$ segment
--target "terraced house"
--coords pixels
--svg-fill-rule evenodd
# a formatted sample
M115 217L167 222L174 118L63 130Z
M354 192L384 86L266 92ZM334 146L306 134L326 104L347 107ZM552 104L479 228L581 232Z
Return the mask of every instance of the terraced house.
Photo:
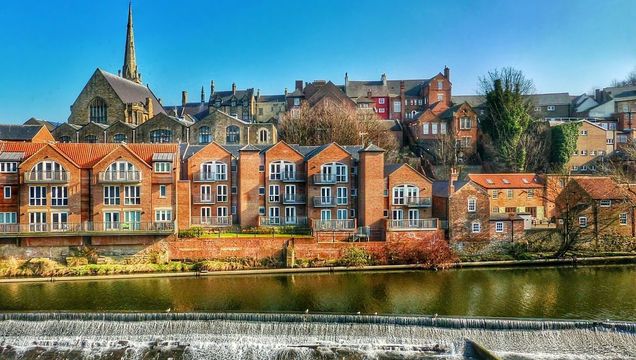
M22 244L31 246L46 245L107 245L147 243L174 233L175 228L173 219L177 210L175 185L180 164L178 160L178 149L176 145L133 144L129 145L101 144L29 143L4 142L0 144L0 179L3 189L0 222L5 237L14 237Z

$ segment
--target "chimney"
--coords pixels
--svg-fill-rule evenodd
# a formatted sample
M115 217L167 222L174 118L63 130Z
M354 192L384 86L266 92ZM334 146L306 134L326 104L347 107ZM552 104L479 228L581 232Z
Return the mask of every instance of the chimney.
M121 70L122 69L118 70L118 77L121 77Z
M235 95L236 93L236 84L234 81L232 84L232 94Z
M187 102L187 91L182 91L182 107L184 107L185 109Z
M455 167L451 167L450 170L449 182L448 187L448 192L449 198L455 191L455 183L458 179L458 175L457 170Z
M288 93L288 89L286 88L285 87L284 92L285 97L287 97Z
M295 83L295 90L299 90L301 93L303 90L303 81L301 80L296 80Z
M205 99L204 86L202 86L201 91L201 99L200 97L201 104L204 104L205 103Z
M211 80L210 85L210 92L211 90L210 97L212 97L215 93L215 87L214 80Z
M346 72L345 75L345 87L348 86L348 72Z
M154 115L153 108L153 103L151 98L150 97L146 97L146 101L145 102L146 108L149 114L149 117L151 117Z
M367 92L367 96L370 100L372 97L372 91L369 89Z
M385 86L387 85L387 78L385 73L384 72L381 76L381 80L384 87Z
M444 76L449 82L450 80L450 69L446 66L445 65L444 72Z
M257 101L261 100L260 99L260 89L257 89L256 100Z

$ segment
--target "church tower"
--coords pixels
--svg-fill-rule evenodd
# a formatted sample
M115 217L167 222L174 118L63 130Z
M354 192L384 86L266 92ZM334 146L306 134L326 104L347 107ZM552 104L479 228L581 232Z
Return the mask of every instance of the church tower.
M122 76L127 79L133 81L137 83L141 83L141 77L138 72L136 60L134 38L133 28L132 9L132 5L129 1L129 6L128 19L126 41L124 62L122 70Z

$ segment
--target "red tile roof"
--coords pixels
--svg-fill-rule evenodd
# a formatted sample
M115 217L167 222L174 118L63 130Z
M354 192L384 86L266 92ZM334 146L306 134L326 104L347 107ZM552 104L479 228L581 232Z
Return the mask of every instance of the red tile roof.
M0 142L0 152L23 152L26 158L32 155L43 147L48 144L42 143L18 142Z
M150 165L152 161L153 154L158 153L173 153L177 154L179 150L179 144L127 144L128 148L135 153L142 159ZM175 158L179 157L175 154Z
M93 143L57 143L53 145L59 150L82 168L90 168L108 154L119 146L118 144L111 144L101 143L97 144Z
M616 200L629 199L632 201L636 200L636 194L615 182L615 181L608 177L586 177L582 178L577 178L573 179L593 200Z
M469 179L480 186L487 189L498 189L541 188L545 185L543 179L535 173L499 173L495 174L469 174Z

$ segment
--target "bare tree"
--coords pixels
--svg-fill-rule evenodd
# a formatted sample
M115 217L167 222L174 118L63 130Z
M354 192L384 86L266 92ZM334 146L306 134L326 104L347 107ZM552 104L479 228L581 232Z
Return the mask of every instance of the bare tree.
M636 86L636 69L635 69L628 74L624 80L613 80L611 84L614 87L635 86Z
M386 128L380 119L372 112L360 112L355 109L331 105L326 105L311 107L304 103L300 108L282 116L279 126L279 130L282 138L289 143L295 143L303 145L320 145L333 142L343 145L365 145L371 142L387 150L396 150L398 146L396 139Z
M523 170L532 172L541 171L546 171L548 166L546 159L549 157L550 145L550 127L548 123L543 121L537 121L530 123L527 130L522 134L519 143L520 147L526 149L525 161L523 165Z

